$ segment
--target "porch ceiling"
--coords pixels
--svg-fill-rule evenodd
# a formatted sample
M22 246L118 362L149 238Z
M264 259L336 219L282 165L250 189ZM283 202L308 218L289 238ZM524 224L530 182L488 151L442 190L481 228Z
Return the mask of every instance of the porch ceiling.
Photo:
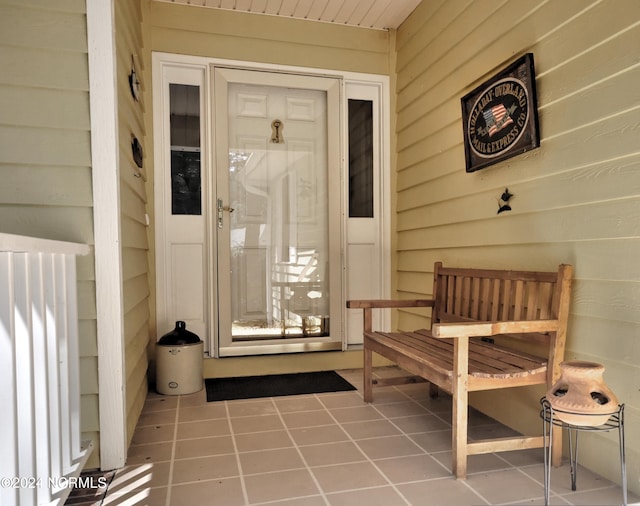
M288 17L377 29L396 29L418 5L421 0L153 0L180 4L269 15Z

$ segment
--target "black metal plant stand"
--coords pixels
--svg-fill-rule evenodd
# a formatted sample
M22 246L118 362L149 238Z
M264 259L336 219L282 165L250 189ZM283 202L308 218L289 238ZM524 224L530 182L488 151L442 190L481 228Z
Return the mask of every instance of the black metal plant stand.
M624 404L619 405L617 409L604 424L597 426L577 426L562 421L554 415L559 412L574 414L580 414L554 409L544 396L541 400L542 408L540 415L543 421L544 455L544 478L545 506L549 505L551 464L552 444L553 446L552 426L558 426L567 429L569 438L570 467L571 479L571 490L576 491L578 440L579 431L610 431L617 428L618 432L620 449L621 483L623 495L623 505L627 506L627 489L624 432Z

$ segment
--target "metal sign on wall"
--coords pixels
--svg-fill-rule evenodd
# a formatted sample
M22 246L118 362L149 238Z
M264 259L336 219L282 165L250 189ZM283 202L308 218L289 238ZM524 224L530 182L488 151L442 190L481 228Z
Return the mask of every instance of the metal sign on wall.
M473 172L540 146L533 53L527 53L494 76L480 85L461 99L466 163L466 172Z

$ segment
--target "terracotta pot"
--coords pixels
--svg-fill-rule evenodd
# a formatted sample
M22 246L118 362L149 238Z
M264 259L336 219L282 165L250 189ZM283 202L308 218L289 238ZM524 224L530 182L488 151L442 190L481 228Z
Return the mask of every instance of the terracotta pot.
M606 423L610 416L618 410L618 399L604 381L603 375L605 369L603 365L594 362L578 361L569 361L560 363L561 377L545 395L554 410L554 415L563 422L578 426L597 426Z

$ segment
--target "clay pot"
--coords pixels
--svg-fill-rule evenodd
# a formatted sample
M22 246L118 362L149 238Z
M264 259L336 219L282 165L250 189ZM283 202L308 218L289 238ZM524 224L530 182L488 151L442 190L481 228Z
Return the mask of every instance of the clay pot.
M561 377L545 395L554 410L554 416L566 423L577 426L597 426L606 423L610 416L618 410L618 399L604 381L603 375L605 369L603 365L597 363L584 361L569 361L560 363Z

